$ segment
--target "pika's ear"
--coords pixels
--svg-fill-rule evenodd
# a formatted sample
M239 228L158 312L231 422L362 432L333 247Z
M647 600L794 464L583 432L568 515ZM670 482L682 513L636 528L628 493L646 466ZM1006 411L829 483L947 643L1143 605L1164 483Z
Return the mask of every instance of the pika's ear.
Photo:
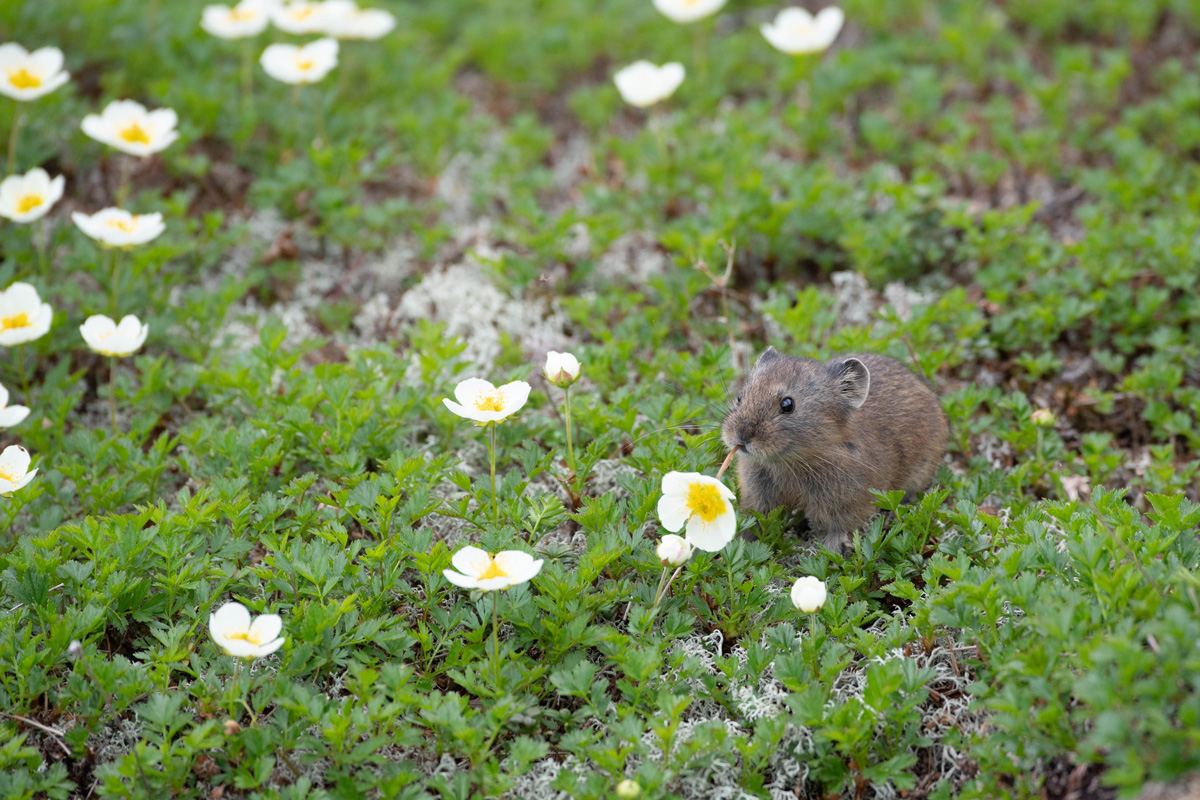
M759 357L755 365L757 367L764 365L780 358L780 355L773 346L769 346Z
M835 379L835 390L844 397L852 408L860 408L867 399L870 386L870 377L869 370L863 362L856 358L847 358L840 361L836 361L831 364L831 372Z

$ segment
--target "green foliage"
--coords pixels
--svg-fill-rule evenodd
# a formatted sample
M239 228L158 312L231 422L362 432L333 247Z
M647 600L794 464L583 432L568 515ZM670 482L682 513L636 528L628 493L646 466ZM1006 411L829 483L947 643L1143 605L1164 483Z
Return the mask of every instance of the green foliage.
M794 60L769 49L758 30L777 5L735 0L714 20L677 27L644 0L378 1L398 16L396 31L377 42L343 42L337 71L296 93L252 67L252 97L240 94L243 46L201 32L198 4L120 0L57 0L0 6L0 40L62 47L74 80L23 109L17 164L67 175L67 197L44 226L0 225L0 285L29 280L56 310L49 335L0 354L0 382L34 413L0 438L34 453L37 479L0 503L0 797L495 797L557 792L606 799L628 777L650 798L708 797L718 786L750 796L1045 797L1051 764L1086 768L1123 794L1200 769L1199 635L1200 323L1194 233L1200 225L1200 80L1194 62L1200 12L1195 2L847 1L847 28L830 54ZM719 554L695 554L656 609L659 480L670 469L713 472L725 453L715 434L747 353L770 344L801 356L877 351L906 362L939 389L952 430L937 487L917 498L881 491L877 515L843 557L798 538L791 514L740 514L741 537ZM467 263L527 320L556 315L566 342L505 327L484 354L470 329L425 310L369 337L360 314L381 296L389 306L444 264ZM82 135L81 116L126 96L179 112L181 140L153 159L128 161ZM470 375L534 383L528 407L499 427L495 518L483 430L449 414L440 401ZM532 582L494 597L457 590L442 574L464 543L536 553L546 564ZM220 653L206 633L210 611L229 599L284 617L285 647L251 667ZM61 212L113 204L128 169L130 209L164 213L168 232L148 246L117 252L97 248ZM115 278L120 309L150 322L148 347L114 365L81 349L79 322L110 307ZM669 102L647 112L623 107L609 76L634 58L685 62L689 77ZM577 470L567 469L560 391L539 380L535 356L570 346L586 376L571 392ZM823 578L830 598L820 614L799 616L786 592L800 574ZM312 288L314 264L329 281L298 325L288 301ZM274 30L250 42L250 56L286 36ZM110 384L119 410L118 432L108 426ZM845 270L862 274L866 286L829 280ZM11 130L15 104L3 102L0 133ZM1039 407L1057 414L1052 428L1031 422Z

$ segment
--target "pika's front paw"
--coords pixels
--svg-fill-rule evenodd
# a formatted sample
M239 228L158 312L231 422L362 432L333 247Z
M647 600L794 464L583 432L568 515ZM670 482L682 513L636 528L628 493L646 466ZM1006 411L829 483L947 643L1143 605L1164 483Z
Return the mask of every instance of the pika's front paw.
M823 544L828 550L844 557L849 555L853 550L853 539L851 531L839 530L830 530L823 536Z

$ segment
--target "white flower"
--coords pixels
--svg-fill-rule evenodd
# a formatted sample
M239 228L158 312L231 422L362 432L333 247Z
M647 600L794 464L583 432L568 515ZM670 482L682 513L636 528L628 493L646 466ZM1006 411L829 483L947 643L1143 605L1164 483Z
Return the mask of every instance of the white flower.
M446 569L443 573L447 580L459 587L487 592L503 589L529 581L539 573L544 561L521 551L503 551L496 553L494 557L482 549L466 545L451 557L454 570Z
M45 215L62 196L65 179L61 175L52 180L44 169L36 168L23 175L11 175L0 181L0 215L17 223L27 223L35 221Z
M735 495L719 480L697 473L681 473L673 470L662 478L662 494L657 509L661 522L667 530L675 532L686 527L685 540L690 544L709 553L719 551L732 540L737 530L736 516L731 501Z
M452 412L458 416L473 420L479 424L501 421L520 410L526 404L531 387L525 381L515 381L496 388L488 381L476 378L469 378L459 383L455 389L455 397L458 402L453 402L447 398L443 399L444 405Z
M549 351L547 357L544 369L544 374L547 380L557 386L564 388L571 385L579 379L581 368L580 362L574 355L564 352Z
M791 599L795 607L800 611L806 613L813 613L820 610L823 606L827 598L826 586L820 579L810 576L805 576L796 580L791 590Z
M324 4L327 16L325 32L338 38L362 40L378 40L394 29L397 20L390 12L380 9L360 9L353 0L327 0Z
M143 323L134 315L125 315L118 324L106 315L92 315L79 327L83 338L90 349L102 355L116 357L128 356L141 348L148 336L148 325Z
M35 288L29 284L22 282L16 282L0 293L0 346L9 347L38 339L49 331L53 315L50 305L42 302Z
M110 247L126 247L147 243L161 234L166 229L160 213L136 215L114 206L89 215L74 211L72 218L77 227L88 236Z
M682 64L675 62L665 64L660 67L644 60L640 60L616 72L614 81L619 92L626 102L640 108L647 107L667 98L677 89L684 79L685 70Z
M45 47L29 53L21 45L14 43L0 44L0 94L21 101L33 100L51 92L65 84L70 74L63 70L63 52L57 48Z
M652 0L656 9L671 20L678 23L689 23L706 17L716 12L725 5L726 0Z
M309 2L305 0L295 0L284 5L278 5L270 10L271 20L276 27L288 33L302 34L327 33L332 13L336 8L325 2Z
M828 48L836 38L842 27L845 15L841 9L834 7L828 7L819 12L815 18L805 9L794 7L781 10L773 23L766 23L761 26L761 32L771 45L786 54L799 54L819 52Z
M176 140L179 135L175 129L178 121L176 112L171 109L157 109L149 112L141 103L130 100L118 100L110 103L99 115L90 114L85 117L81 125L83 132L93 139L135 156L145 156L160 152Z
M264 30L270 22L272 4L258 0L244 0L235 6L215 5L206 6L202 11L201 26L205 31L220 38L229 39L238 39L256 36Z
M693 549L684 538L674 534L666 534L656 548L656 554L663 566L681 566L690 559Z
M38 469L29 470L31 459L29 453L22 447L14 445L6 448L0 455L0 496L8 496L28 484L37 475Z
M295 84L312 83L322 80L338 63L338 44L335 39L323 38L301 46L285 44L272 44L265 49L260 58L260 64L269 76L284 83Z
M10 428L19 424L29 415L30 411L28 407L20 405L8 406L9 392L3 385L0 385L0 429Z
M621 800L635 800L641 793L641 787L639 783L630 779L625 779L618 783L615 790L618 798Z
M263 614L252 620L249 610L239 602L227 602L211 614L209 623L210 633L215 642L228 654L245 659L254 659L271 654L283 645L285 638L279 636L282 629L281 617L274 614Z

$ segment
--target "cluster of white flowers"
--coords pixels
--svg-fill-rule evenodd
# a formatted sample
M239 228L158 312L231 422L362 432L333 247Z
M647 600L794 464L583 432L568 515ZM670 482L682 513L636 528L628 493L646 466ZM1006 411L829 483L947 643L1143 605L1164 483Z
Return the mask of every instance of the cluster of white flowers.
M780 51L790 55L817 53L829 49L844 24L844 14L841 9L834 7L825 8L815 16L803 8L792 7L781 10L773 22L763 24L760 29L767 42ZM614 73L614 82L622 98L631 105L641 108L649 107L670 97L683 82L686 72L682 64L673 62L659 66L644 60L640 60ZM686 24L696 22L714 14L725 5L726 0L653 0L654 7L675 23Z
M361 8L352 0L294 0L284 3L279 0L245 0L233 6L211 5L203 8L200 25L206 32L218 37L232 40L259 36L270 23L283 32L298 35L318 35L323 37L301 45L274 43L266 47L259 60L264 71L273 79L294 85L318 83L337 66L339 51L338 40L377 40L392 31L397 23L394 15L383 9Z

